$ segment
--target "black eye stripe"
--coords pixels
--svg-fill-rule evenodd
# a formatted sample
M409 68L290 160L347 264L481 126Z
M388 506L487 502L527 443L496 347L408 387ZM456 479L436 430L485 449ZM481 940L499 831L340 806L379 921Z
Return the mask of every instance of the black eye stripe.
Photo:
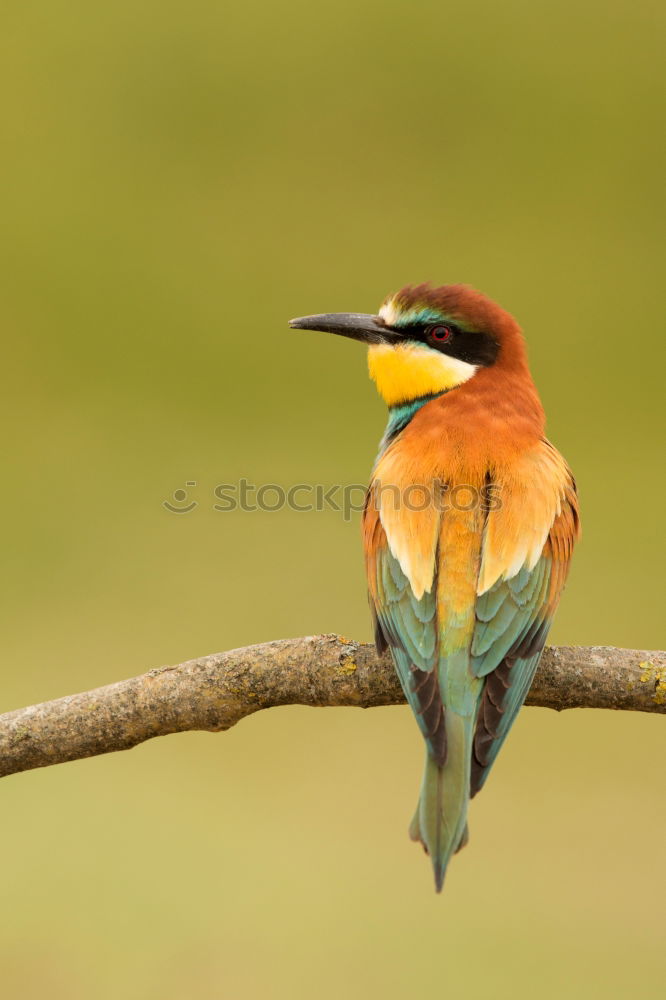
M461 328L449 321L442 321L438 323L433 320L426 324L418 324L407 326L398 326L393 328L408 339L423 341L427 340L428 331L442 327L449 328L454 337L464 333Z
M499 352L499 345L491 335L481 331L468 331L447 320L440 323L432 322L417 325L392 327L407 340L411 340L426 344L430 347L450 356L474 365L488 366L494 363ZM451 335L448 339L438 340L430 335L432 330L445 327L451 331Z

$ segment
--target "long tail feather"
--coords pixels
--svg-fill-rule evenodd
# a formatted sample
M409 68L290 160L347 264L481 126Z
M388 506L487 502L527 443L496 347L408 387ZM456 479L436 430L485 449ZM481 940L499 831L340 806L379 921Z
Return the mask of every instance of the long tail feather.
M473 733L473 721L471 717L461 716L449 710L446 714L447 744L447 756L444 765L439 765L427 754L419 802L410 827L411 838L422 843L432 862L437 893L442 889L448 863L452 855L466 844L468 836L467 827L467 815L470 787L470 768Z

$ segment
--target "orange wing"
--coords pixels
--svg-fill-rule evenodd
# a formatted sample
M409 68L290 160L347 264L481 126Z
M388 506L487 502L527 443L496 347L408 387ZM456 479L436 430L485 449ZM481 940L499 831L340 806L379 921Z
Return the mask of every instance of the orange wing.
M543 441L506 485L500 511L489 515L475 612L477 621L471 648L473 669L476 675L486 678L480 700L474 739L471 780L472 796L481 788L505 738L530 688L566 578L574 546L580 532L578 504L574 480L565 462L549 442ZM540 537L548 520L544 542Z

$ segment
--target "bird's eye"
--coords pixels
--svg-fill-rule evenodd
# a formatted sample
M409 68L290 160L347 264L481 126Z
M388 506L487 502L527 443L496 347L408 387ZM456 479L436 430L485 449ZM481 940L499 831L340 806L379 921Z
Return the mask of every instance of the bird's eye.
M444 343L450 340L452 336L452 330L446 326L440 325L436 326L430 327L428 331L428 335L430 339L438 343Z

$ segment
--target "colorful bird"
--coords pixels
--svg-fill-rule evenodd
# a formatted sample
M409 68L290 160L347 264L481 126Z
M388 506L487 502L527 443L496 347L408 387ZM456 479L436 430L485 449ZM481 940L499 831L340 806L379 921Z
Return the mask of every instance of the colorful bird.
M480 790L531 684L557 606L580 529L575 482L565 461L544 435L544 413L528 367L524 339L515 319L484 295L464 285L439 286L409 286L386 300L377 314L324 314L291 320L291 327L335 333L368 344L370 375L389 408L389 418L366 497L363 530L368 586L378 651L389 648L407 700L415 715L428 750L420 797L410 829L411 838L422 843L432 861L437 892L441 890L449 860L467 841L468 801Z

